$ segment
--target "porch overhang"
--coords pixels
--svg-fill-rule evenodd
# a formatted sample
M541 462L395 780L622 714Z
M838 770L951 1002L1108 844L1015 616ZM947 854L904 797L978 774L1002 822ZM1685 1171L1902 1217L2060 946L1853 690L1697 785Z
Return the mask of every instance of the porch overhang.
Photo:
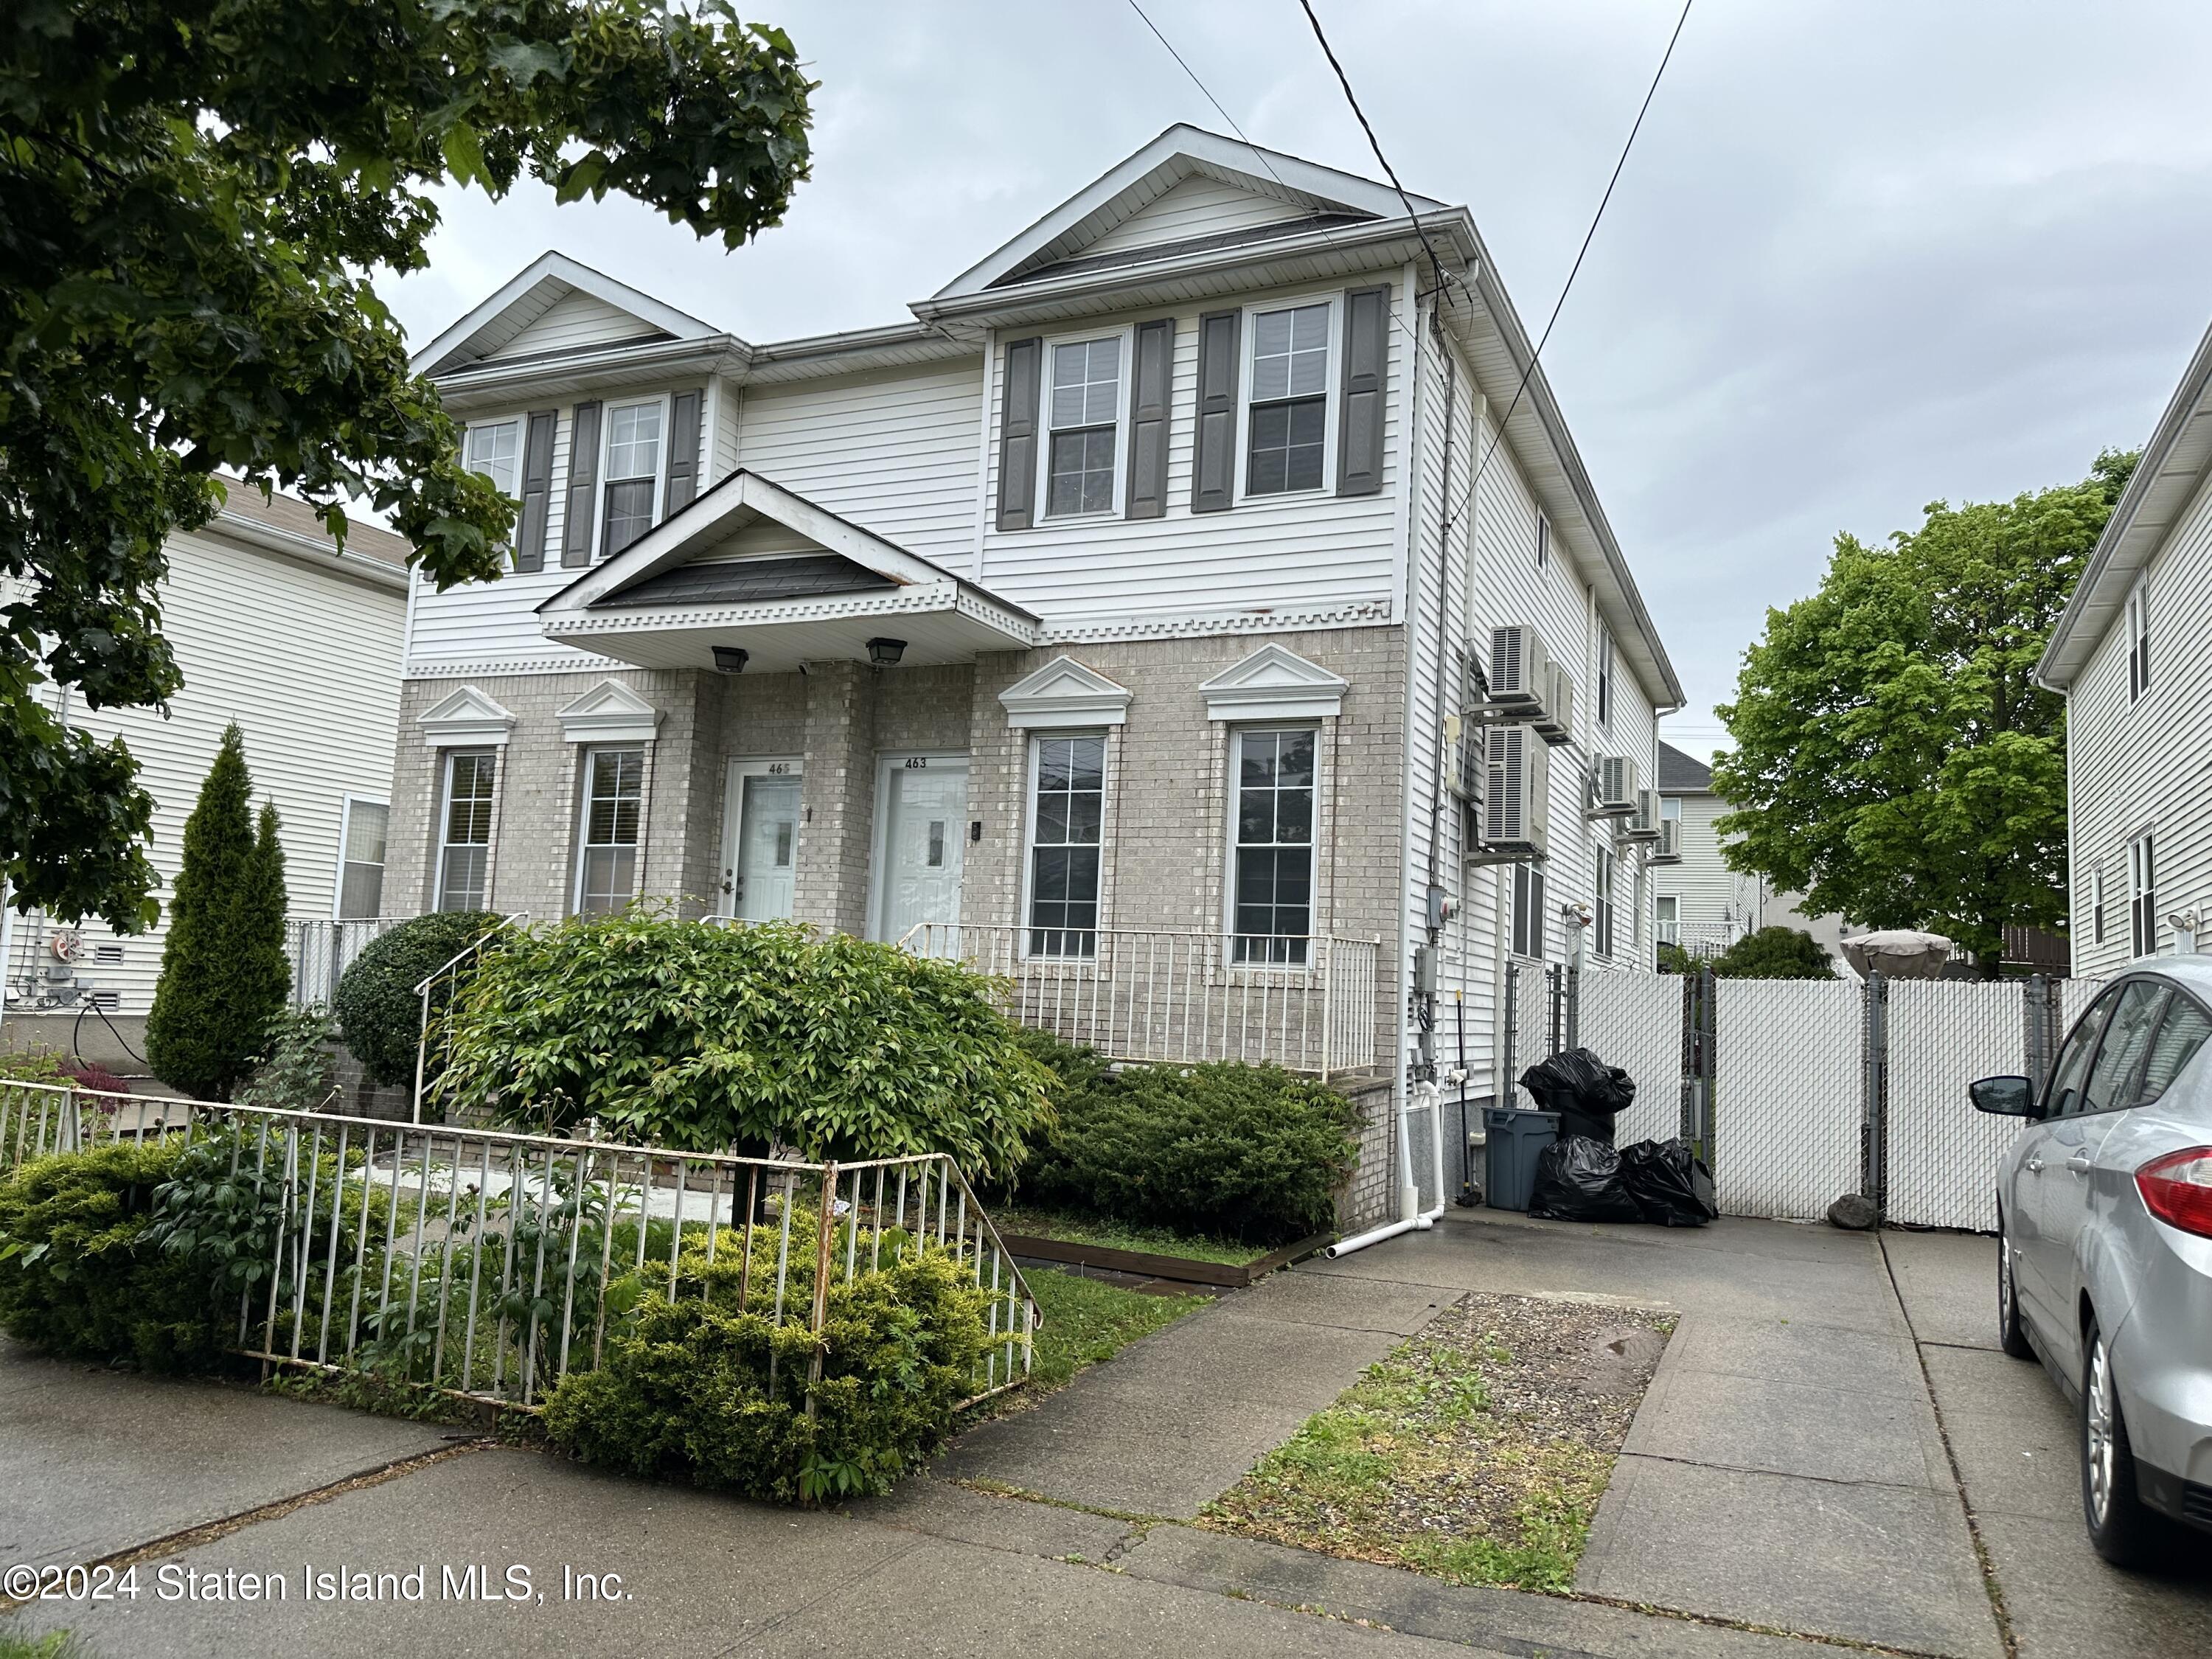
M870 641L888 637L902 642L902 665L929 665L973 660L978 653L1031 648L1043 641L1034 615L750 471L737 471L618 555L580 577L538 608L544 636L613 659L653 668L714 668L717 647L744 649L749 672L792 672L810 660L871 660Z

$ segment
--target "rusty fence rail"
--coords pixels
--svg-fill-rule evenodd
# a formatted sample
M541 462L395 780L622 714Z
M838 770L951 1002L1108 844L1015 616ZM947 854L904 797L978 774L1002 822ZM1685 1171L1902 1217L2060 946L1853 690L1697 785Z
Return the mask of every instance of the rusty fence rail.
M259 1263L241 1291L235 1348L264 1364L325 1372L362 1372L498 1404L535 1409L564 1374L594 1367L643 1295L729 1297L734 1261L736 1307L814 1335L807 1375L787 1384L805 1392L820 1379L830 1291L915 1250L940 1252L987 1295L989 1346L974 1374L971 1400L996 1393L1026 1378L1040 1316L1026 1282L964 1177L947 1154L822 1163L678 1152L603 1141L88 1091L62 1085L0 1080L0 1174L52 1153L173 1139L206 1158L199 1178L224 1182L242 1200L250 1183ZM770 1344L770 1397L781 1383Z

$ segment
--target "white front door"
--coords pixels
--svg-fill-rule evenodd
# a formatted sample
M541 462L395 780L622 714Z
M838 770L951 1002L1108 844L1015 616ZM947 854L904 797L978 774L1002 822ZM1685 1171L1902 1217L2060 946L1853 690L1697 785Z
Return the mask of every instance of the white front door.
M894 754L882 757L878 775L873 937L896 943L921 923L947 924L938 937L915 942L933 954L948 954L955 945L949 929L959 921L963 858L966 834L967 757L937 754Z
M793 912L796 842L799 820L802 765L796 760L732 762L726 799L723 913L742 921L788 920Z

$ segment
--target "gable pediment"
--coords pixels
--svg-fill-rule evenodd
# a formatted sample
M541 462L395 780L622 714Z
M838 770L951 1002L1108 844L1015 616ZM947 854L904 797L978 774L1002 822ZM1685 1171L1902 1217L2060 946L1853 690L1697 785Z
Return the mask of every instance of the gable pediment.
M1012 729L1028 730L1121 726L1126 723L1127 709L1133 695L1128 689L1071 657L1062 655L999 693Z
M472 684L462 686L418 718L428 747L504 746L516 717Z
M565 740L573 744L652 741L662 713L632 688L619 681L610 679L601 683L557 712Z
M411 359L415 370L436 375L629 344L672 339L705 339L718 334L714 326L556 252L548 251L438 337Z
M1350 688L1348 680L1272 641L1205 683L1200 689L1207 704L1210 720L1243 720L1337 715L1340 713L1343 694Z

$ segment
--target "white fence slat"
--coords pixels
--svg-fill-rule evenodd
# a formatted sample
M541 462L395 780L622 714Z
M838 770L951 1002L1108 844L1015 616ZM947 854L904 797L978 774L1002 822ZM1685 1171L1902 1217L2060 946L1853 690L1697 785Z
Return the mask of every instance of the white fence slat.
M1996 1228L1995 1185L1997 1165L2024 1121L1990 1116L1972 1109L1967 1085L1980 1077L2026 1073L2026 987L2022 981L1893 981L1887 983L1888 1077L1887 1139L1887 1216L1893 1223L1988 1231Z
M1862 1187L1863 1044L1863 988L1856 981L1723 980L1717 982L1713 1166L1719 1207L1726 1214L1782 1218L1819 1218L1837 1197Z
M1673 1138L1680 1133L1684 1005L1684 981L1679 976L1637 972L1583 973L1578 981L1577 1033L1580 1043L1595 1052L1606 1063L1626 1070L1638 1085L1635 1103L1615 1121L1616 1144Z

